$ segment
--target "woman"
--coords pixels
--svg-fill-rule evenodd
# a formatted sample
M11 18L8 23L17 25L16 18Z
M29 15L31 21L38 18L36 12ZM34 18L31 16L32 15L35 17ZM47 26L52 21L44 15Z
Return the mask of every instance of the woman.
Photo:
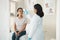
M28 40L44 40L44 34L42 24L44 14L42 8L40 4L35 4L34 7L34 11L35 13L32 18L30 24L29 23L26 27L26 31L28 36Z
M22 8L18 8L17 11L18 14L16 18L15 17L14 28L14 32L12 36L12 40L19 40L20 37L26 34L25 28L26 28L27 21L23 14L23 9Z

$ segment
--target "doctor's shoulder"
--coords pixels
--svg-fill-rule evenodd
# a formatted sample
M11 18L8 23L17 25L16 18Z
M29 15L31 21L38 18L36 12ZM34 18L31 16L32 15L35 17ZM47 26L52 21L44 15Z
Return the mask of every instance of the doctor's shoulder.
M37 22L42 20L43 18L44 17L40 17L40 16L36 14L32 19L33 21Z

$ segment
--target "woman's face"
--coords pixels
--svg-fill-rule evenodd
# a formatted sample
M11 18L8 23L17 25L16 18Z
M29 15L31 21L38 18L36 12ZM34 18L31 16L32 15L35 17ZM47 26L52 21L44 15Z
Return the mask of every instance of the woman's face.
M34 12L37 13L37 9L34 8Z
M23 14L23 10L21 9L20 10L19 8L18 13L20 16Z

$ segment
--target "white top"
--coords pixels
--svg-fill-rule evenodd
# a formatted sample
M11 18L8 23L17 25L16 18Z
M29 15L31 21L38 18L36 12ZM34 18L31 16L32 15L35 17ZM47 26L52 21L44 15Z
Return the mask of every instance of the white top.
M23 17L24 18L20 19L17 17L15 19L16 27L18 31L20 30L23 24L27 23L27 18Z

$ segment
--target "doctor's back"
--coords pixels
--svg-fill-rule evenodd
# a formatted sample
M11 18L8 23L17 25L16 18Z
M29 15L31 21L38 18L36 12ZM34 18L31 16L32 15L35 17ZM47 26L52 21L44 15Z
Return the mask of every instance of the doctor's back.
M35 6L34 4L34 9L35 13L32 18L30 22L26 27L26 31L29 39L34 40L44 40L44 36L43 27L43 18L44 14L42 10L42 8L40 4L36 4Z

